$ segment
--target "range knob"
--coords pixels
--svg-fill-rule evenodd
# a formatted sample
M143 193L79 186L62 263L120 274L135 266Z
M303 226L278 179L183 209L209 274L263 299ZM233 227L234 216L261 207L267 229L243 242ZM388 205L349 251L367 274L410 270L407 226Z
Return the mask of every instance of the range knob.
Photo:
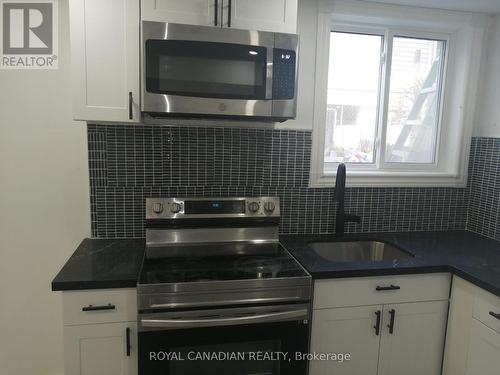
M265 211L270 213L274 212L275 208L275 203L271 201L269 201L265 203L264 206Z
M170 209L172 213L176 213L180 212L182 207L181 206L179 203L172 203L170 207Z
M152 208L154 213L158 214L162 213L164 208L163 205L163 204L156 202L158 203L154 203Z
M251 202L248 204L248 208L250 212L255 213L259 211L260 206L258 202Z

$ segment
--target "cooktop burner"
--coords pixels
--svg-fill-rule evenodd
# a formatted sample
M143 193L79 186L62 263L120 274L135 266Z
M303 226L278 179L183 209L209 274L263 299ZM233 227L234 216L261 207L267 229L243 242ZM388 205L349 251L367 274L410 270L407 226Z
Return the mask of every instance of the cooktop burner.
M234 280L301 277L308 276L304 270L290 254L280 244L274 244L274 253L261 255L241 255L197 257L181 258L145 259L138 284L180 283L189 282L221 281ZM261 245L252 245L256 248ZM270 248L268 243L266 249Z

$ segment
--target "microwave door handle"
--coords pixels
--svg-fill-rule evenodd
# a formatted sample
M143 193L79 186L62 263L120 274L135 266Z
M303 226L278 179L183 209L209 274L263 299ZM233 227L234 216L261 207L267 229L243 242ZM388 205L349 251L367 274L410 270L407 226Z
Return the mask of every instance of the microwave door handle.
M274 50L275 49L267 47L266 64L266 76L265 99L268 100L272 100L273 86L273 60Z
M243 324L261 323L274 322L288 320L294 320L307 319L308 315L308 310L304 308L295 310L276 312L246 316L212 318L190 319L178 319L144 318L140 319L141 325L144 327L157 327L174 329L189 328Z

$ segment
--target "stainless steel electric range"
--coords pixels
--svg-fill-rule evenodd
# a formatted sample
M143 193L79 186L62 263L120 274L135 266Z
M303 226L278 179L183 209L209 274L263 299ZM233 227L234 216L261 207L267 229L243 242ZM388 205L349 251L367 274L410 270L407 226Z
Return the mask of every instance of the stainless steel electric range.
M195 375L302 375L306 373L307 363L297 357L297 353L306 353L308 345L311 289L311 278L305 270L279 243L278 234L280 207L278 198L260 197L256 198L151 198L146 200L146 251L138 283L139 375Z

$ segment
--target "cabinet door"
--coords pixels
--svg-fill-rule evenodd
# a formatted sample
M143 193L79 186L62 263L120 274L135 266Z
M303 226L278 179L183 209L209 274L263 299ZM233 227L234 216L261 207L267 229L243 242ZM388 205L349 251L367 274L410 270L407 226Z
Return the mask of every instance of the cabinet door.
M466 369L466 375L498 375L500 368L500 333L497 332L489 328L474 318L472 321Z
M384 305L384 313L383 326L380 348L379 375L440 375L441 371L447 313L448 307L448 301L435 301L433 302L404 303L402 304ZM392 332L390 332L391 320L393 315Z
M84 120L134 122L140 121L140 96L139 43L140 21L139 2L135 0L71 0L70 7L71 46L73 93L73 106L74 118L78 120Z
M224 21L223 26L229 26L234 28L264 31L290 33L296 33L297 29L297 0L224 0Z
M382 311L382 305L378 306L370 306L314 310L313 314L311 338L311 353L350 353L351 359L342 363L331 361L310 361L310 375L376 375L379 351L380 336L376 334L374 327L377 320L376 311Z
M64 327L65 361L65 375L137 375L137 335L136 322L129 322L127 323L111 323L68 326ZM127 353L127 339L131 350Z
M221 26L221 17L222 0L141 0L141 14L142 20L161 22L167 22L207 26Z

